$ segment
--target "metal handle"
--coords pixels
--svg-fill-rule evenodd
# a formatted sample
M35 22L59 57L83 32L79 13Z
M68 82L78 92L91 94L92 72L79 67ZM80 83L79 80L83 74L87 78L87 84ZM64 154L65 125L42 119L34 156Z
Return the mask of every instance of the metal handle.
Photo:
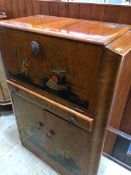
M73 117L69 117L68 121L69 119L69 123L70 122L74 124L76 123L76 119Z
M38 122L37 125L37 129L40 129L44 127L44 123L40 122Z
M55 131L51 129L47 134L47 138L48 136L51 140L55 135Z
M32 53L36 55L39 54L40 50L39 44L35 41L32 41L31 44Z

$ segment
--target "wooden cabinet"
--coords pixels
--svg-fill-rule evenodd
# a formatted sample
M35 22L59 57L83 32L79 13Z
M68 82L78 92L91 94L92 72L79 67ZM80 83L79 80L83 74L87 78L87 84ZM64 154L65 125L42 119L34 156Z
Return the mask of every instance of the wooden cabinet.
M3 61L1 55L1 51L0 54L0 108L2 108L2 110L4 106L11 105L9 92L8 89L6 82L6 78L5 71L3 65ZM4 12L0 12L0 21L6 19L7 17Z
M38 15L38 16L22 18L0 22L1 29L0 30L2 55L7 75L7 79L12 97L15 112L18 123L22 143L63 175L96 175L103 146L103 143L107 125L109 118L116 116L119 111L119 116L122 116L128 96L130 87L131 67L130 51L131 45L130 41L131 37L130 26L126 25L114 24L73 19Z
M5 70L4 70L2 58L0 53L0 103L4 103L4 101L8 101L10 99L8 89L6 82Z

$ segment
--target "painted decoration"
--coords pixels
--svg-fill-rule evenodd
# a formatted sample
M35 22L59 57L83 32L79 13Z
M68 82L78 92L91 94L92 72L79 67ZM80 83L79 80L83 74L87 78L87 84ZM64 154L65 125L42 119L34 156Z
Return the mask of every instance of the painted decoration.
M52 148L52 150L48 151L43 143L42 145L41 142L40 137L38 137L38 136L41 131L42 130L42 132L45 136L45 143L49 139L52 144L53 142L53 141L52 137L48 137L48 130L47 132L46 128L42 129L39 129L40 128L36 127L36 124L32 123L29 124L26 124L22 130L22 134L24 134L24 138L28 139L27 140L38 148L51 159L59 164L68 170L77 174L79 174L81 170L81 169L77 163L73 158L72 154L71 154L70 150L65 149L61 144L60 146L60 144Z
M69 72L65 69L58 68L54 66L52 66L56 68L53 68L51 72L47 72L47 74L42 76L41 78L37 79L37 81L35 82L33 77L30 76L29 68L31 65L30 59L29 59L21 54L23 53L19 47L17 47L13 50L12 54L12 58L14 58L16 63L16 70L13 71L15 72L9 71L8 70L9 75L10 75L17 79L27 83L43 90L50 94L57 96L67 101L76 105L76 109L79 109L80 107L80 110L84 109L83 111L87 110L89 105L89 102L86 100L82 100L79 96L73 89L71 84L67 81ZM41 83L38 83L39 82Z

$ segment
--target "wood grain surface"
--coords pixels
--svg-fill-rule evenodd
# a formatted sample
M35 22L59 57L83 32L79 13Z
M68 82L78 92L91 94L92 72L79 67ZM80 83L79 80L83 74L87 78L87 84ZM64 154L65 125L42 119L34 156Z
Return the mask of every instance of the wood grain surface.
M65 175L96 175L103 147L104 139L108 122L113 127L119 127L121 123L117 119L117 117L122 118L129 96L131 79L131 60L130 39L131 35L129 26L125 27L123 32L123 25L95 22L94 23L100 27L100 30L92 28L93 21L87 25L90 29L91 36L83 35L87 38L86 42L80 39L76 41L74 38L59 37L59 31L65 23L65 18L51 17L47 17L47 19L51 18L53 22L44 22L47 27L51 27L58 33L54 36L43 33L40 27L43 22L43 17L35 22L35 17L27 17L27 23L25 18L2 22L3 25L0 30L1 36L1 47L3 59L11 92L14 107L23 144L55 168L61 173ZM85 29L79 25L78 24L82 20L70 19L66 19L66 25L69 21L69 29L71 21L76 24L72 25L74 30L80 30L83 34ZM102 37L105 35L106 45L102 45L97 40L96 34ZM58 96L59 88L64 88L62 95L66 92L66 97ZM66 116L73 115L78 123L74 123ZM29 22L36 27L36 29L27 31L27 28L32 28ZM90 43L90 37L95 38L94 42ZM115 27L109 33L110 25ZM104 25L107 30L101 30ZM53 81L53 85L46 87ZM111 136L107 138L110 139L116 139ZM113 33L113 39L109 40ZM63 20L60 26L59 21ZM14 24L15 20L18 26ZM25 26L20 29L23 24ZM35 43L35 49L33 48Z
M51 1L33 0L15 0L15 4L13 0L1 0L0 3L0 11L5 11L7 14L8 18L22 17L27 16L39 14L49 15L56 16L61 16L74 18L78 18L82 19L103 21L119 23L127 24L131 24L131 6L127 5L123 5L99 4L90 3L70 2Z
M39 16L34 16L9 20L3 21L0 22L0 26L23 30L25 31L29 31L58 37L81 41L103 45L105 45L111 42L125 33L131 28L130 25L126 25L109 23L100 22L88 20L81 20L70 18L58 17L38 15Z

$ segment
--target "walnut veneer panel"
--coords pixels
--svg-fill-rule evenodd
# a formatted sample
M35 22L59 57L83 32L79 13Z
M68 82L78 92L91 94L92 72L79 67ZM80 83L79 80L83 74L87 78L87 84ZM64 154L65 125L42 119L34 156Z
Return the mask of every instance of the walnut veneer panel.
M119 129L120 123L123 116L124 111L126 103L128 97L131 84L131 76L130 78L131 71L130 66L131 68L131 51L130 53L131 47L131 33L130 31L124 35L119 39L118 39L113 43L108 46L110 50L114 52L115 51L123 60L122 64L123 66L119 69L119 73L118 75L116 84L115 89L115 93L114 97L110 114L111 118L110 119L109 125L115 128ZM118 117L119 115L119 121L118 119L117 115ZM117 106L117 108L114 107Z
M57 98L54 92L52 98L59 101L59 97L62 97L62 99L66 100L66 104L70 106L70 102L76 104L76 108L82 108L86 111L89 104L88 110L92 114L94 110L95 103L94 99L96 95L97 81L96 81L101 64L102 51L102 47L78 42L69 40L64 40L64 39L37 34L29 33L28 34L25 32L20 30L16 32L13 30L7 29L5 36L12 41L8 43L8 47L4 47L6 57L5 62L8 62L7 66L7 70L12 77L23 81L23 76L26 72L27 77L24 82L34 85L37 87L41 87L42 90L44 87L49 96L49 90L47 87L47 83L55 73L54 71L60 71L59 76L63 76L61 71L65 71L64 79L61 80L64 81L64 87L67 86L67 90L62 89L66 95L59 93ZM33 40L37 41L40 45L40 54L36 55L32 54L30 45ZM92 76L90 76L90 73L93 69ZM85 68L86 63L88 59L88 64ZM26 65L29 69L26 71ZM24 65L22 67L22 61ZM79 69L81 65L82 69ZM66 82L63 80L66 78ZM17 42L19 39L19 43Z
M131 64L131 32L128 32L120 38L118 39L113 43L108 46L108 47L112 52L116 52L120 57L124 61L120 64L122 65L120 69L118 74L116 83L115 88L113 100L110 111L109 116L110 119L108 123L108 126L110 126L121 131L123 131L127 133L128 134L130 134L130 128L129 124L130 119L129 115L130 107L130 97L131 77L131 68L130 70ZM107 136L105 142L105 146L104 151L110 155L112 155L113 148L116 140L116 135L112 133L108 132L107 131ZM111 144L107 144L110 142L111 142Z

